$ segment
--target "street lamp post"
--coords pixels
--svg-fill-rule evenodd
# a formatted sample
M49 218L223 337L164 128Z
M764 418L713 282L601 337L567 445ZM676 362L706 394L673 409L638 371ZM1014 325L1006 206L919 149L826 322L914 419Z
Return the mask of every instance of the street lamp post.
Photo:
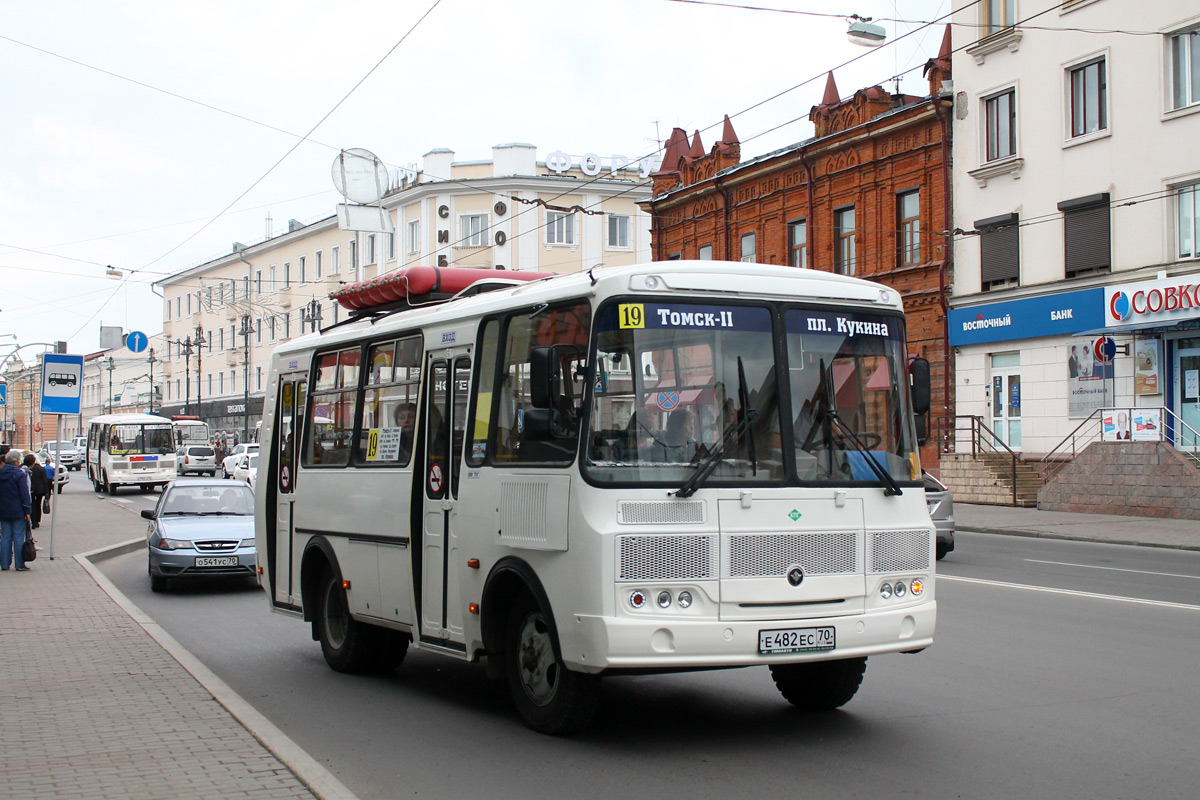
M197 360L197 414L202 417L201 407L202 405L201 385L202 373L202 352L205 341L203 326L197 325L195 332L195 340Z
M249 407L249 361L248 357L249 349L249 339L253 331L251 326L249 314L243 314L241 320L242 324L239 333L243 336L244 342L243 367L244 407L244 427L243 442L250 442L249 429L249 420L250 416Z
M154 414L154 397L155 389L153 372L156 361L154 348L150 348L148 361L149 361L150 377L149 381L150 385L149 414Z
M190 357L192 353L192 344L190 336L181 341L175 341L179 345L182 353L185 357L185 414L190 416Z
M113 357L109 356L107 360L107 368L109 377L108 406L108 413L113 414L113 394L112 389L113 377L113 373L115 366Z

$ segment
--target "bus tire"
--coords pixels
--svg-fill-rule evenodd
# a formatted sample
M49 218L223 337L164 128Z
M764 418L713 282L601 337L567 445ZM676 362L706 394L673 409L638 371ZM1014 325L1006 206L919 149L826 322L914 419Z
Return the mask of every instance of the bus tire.
M350 615L344 589L332 570L327 568L321 574L318 586L318 603L316 611L317 632L324 657L329 666L336 671L346 673L355 673L371 667L376 661L377 647L372 627L354 620Z
M864 657L829 661L770 665L771 675L777 687L786 700L796 707L806 711L826 711L839 708L853 698L860 686L865 672L867 659Z
M568 670L557 653L553 632L545 614L532 595L525 593L514 604L508 620L504 657L511 696L524 722L535 731L552 735L568 734L580 731L588 725L598 705L600 686L600 677Z
M411 637L398 631L383 628L375 627L375 660L371 667L376 672L387 673L396 670L402 663L406 655Z

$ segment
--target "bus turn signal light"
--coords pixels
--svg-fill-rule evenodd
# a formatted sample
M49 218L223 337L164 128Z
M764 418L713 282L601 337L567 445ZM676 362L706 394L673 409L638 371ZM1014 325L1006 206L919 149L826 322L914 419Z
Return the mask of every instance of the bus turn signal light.
M478 615L479 611L479 605L473 602L468 605L468 609L471 614Z
M477 569L480 567L480 560L476 558L472 558L467 561L468 568Z
M342 588L345 590L351 590L351 581L347 580L342 580Z

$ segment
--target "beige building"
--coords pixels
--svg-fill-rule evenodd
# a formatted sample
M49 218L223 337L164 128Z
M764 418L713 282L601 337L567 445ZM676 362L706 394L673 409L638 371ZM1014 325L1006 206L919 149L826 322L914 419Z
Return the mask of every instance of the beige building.
M162 414L198 414L216 430L252 437L261 414L269 357L275 344L342 320L344 313L328 296L340 284L369 279L411 264L552 272L575 272L601 265L621 265L650 260L649 217L637 205L650 191L646 178L653 165L633 163L621 156L573 156L556 151L539 160L533 144L507 144L493 147L490 161L455 161L455 152L439 148L426 153L422 166L392 172L390 189L380 203L396 231L389 234L341 230L336 215L306 226L290 220L287 232L251 246L235 243L230 254L156 282L163 295Z

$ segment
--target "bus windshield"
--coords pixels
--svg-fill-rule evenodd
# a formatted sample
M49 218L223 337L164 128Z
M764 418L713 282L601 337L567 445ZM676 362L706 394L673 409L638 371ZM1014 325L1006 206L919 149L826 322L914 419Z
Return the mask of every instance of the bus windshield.
M686 483L699 469L706 470L705 482L736 485L799 482L807 484L877 483L917 479L915 430L905 404L902 319L867 313L787 308L777 317L783 326L783 346L776 348L776 310L766 306L671 303L616 303L603 309L596 322L597 345L589 434L583 462L588 476L597 483Z
M161 425L151 424L144 425L133 424L129 425L112 425L109 435L108 452L113 455L161 455L174 452L171 426L166 424Z

